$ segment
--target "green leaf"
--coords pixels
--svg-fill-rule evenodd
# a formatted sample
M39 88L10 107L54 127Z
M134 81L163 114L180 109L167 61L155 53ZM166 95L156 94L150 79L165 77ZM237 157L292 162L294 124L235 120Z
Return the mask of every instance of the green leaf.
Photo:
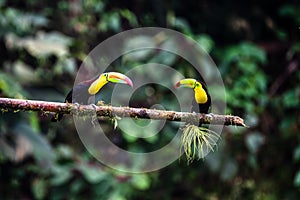
M70 186L69 186L71 194L72 195L75 197L76 196L78 196L79 193L83 190L84 190L84 189L86 185L86 183L80 179L75 179L75 182L74 180ZM79 199L81 198L79 198L77 197L78 200ZM72 199L76 199L77 198L74 198Z
M300 187L300 171L299 169L294 178L294 184L296 187Z
M16 98L24 98L23 94L24 95L26 94L22 89L19 83L15 80L16 79L8 74L0 72L0 89L7 97Z
M0 0L0 8L1 8L5 5L6 1L7 0Z
M138 139L139 138L125 133L123 134L122 134L124 138L127 142L132 143L136 142Z
M15 128L14 126L13 132L17 135L26 138L26 140L30 143L33 154L35 158L44 169L50 169L53 165L53 163L56 158L56 156L51 146L48 142L46 138L42 136L43 135L39 133L32 129L33 128L26 123L24 122L20 122ZM21 142L20 145L24 145Z
M16 9L12 8L7 8L5 9L1 9L0 16L0 28L1 26L0 32L0 36L2 36L12 32L16 33L17 35L21 35L35 32L37 27L44 27L49 23L48 19L41 15L34 14L30 13L25 13ZM0 4L4 4L6 3L0 2Z
M251 133L253 134L248 134L246 137L246 144L248 148L251 153L256 153L259 148L264 142L265 139L264 138L260 133Z
M44 199L46 195L47 189L47 185L45 180L41 179L37 179L33 181L32 187L32 191L35 198L36 199Z
M24 48L25 49L32 55L36 57L46 58L50 55L55 55L58 57L66 57L69 53L69 46L72 42L71 38L61 33L55 32L51 32L47 33L43 32L38 32L38 33L35 38L30 36L23 38L21 38L12 33L7 35L5 39L6 43L9 48L16 48L20 49Z
M246 114L245 117L245 122L248 126L253 127L258 125L259 121L259 119L257 115L253 112L250 112Z
M183 18L179 17L175 17L175 19L173 21L173 27L186 33L191 33L190 25L189 24L187 20Z
M261 72L256 72L254 78L255 76L255 82L257 86L257 87L260 91L265 92L267 88L267 77Z
M120 10L120 15L126 19L127 19L130 25L134 27L138 26L138 21L134 13L133 14L130 10L126 9L123 9L125 10Z
M73 75L77 73L76 64L75 59L71 58L67 58L63 57L64 58L59 58L55 66L54 65L53 73L56 75L62 75L66 73Z
M286 108L289 108L298 107L300 102L298 95L296 93L295 89L291 90L290 90L284 93L283 98L283 103Z
M98 13L104 12L103 11L105 7L105 3L103 1L91 0L87 0L80 3L84 5L82 6L87 10L88 10L90 11L86 13L93 12L89 10L92 10Z
M245 73L249 73L253 74L257 72L257 64L255 62L247 60L242 60L239 62L239 66L244 72Z
M152 37L144 36L136 36L131 39L127 40L124 46L124 52L131 52L123 56L124 61L138 61L146 59L149 56L154 52L153 48L155 48L155 43ZM148 47L146 48L140 48L142 47Z
M108 19L108 23L109 25L108 24L109 29L110 29L116 32L121 30L121 21L119 13L115 12L111 13L111 14Z
M79 170L83 175L86 179L88 181L91 183L98 183L103 180L107 177L107 173L103 171L100 167L92 166L85 164L81 164L78 168Z
M197 41L196 42L202 47L200 48L203 48L205 52L210 53L214 46L214 42L210 36L205 34L200 34L202 35L198 35L193 38Z
M159 53L155 55L152 59L149 60L149 63L158 63L166 65L171 66L175 63L177 59L177 55L166 51L159 51ZM175 49L174 45L169 42L165 42L165 44L164 42L161 48L170 48L170 46L168 47L165 46L170 45L172 45Z
M283 16L294 16L296 13L295 6L293 5L284 5L286 6L282 6L279 11L279 14Z
M103 32L112 31L116 32L121 31L121 21L120 14L118 12L114 11L113 12L109 12L104 14L99 24L98 25L98 29Z
M255 45L251 43L247 42L243 42L237 45L233 46L232 46L226 49L225 48L225 53L222 54L223 64L227 65L234 62L238 63L238 65L242 62L262 64L266 63L267 59L265 52L262 49Z
M137 175L133 175L131 181L132 185L136 188L140 190L146 190L150 187L151 181L148 175L144 174L139 174Z
M63 158L72 158L74 156L74 152L73 148L70 147L72 146L64 145L59 145L56 149L56 150L58 157Z
M224 182L225 181L231 180L235 175L237 173L238 169L237 163L232 159L227 159L224 165L223 167L222 165L221 178Z
M294 160L299 162L300 160L300 146L297 146L296 150L295 148L294 151L293 158Z
M35 132L39 132L40 130L39 119L36 111L35 113L33 112L28 114L30 115L29 116L30 124L32 128Z
M248 42L244 42L240 44L239 48L238 48L243 59L251 59L255 62L262 64L266 63L267 57L266 59L266 55L264 51L264 50L254 44Z
M288 39L288 33L284 30L279 29L279 30L276 31L276 33L277 37L281 40L285 40Z
M123 133L123 137L129 142L135 142L137 139L142 138L151 143L156 142L159 138L158 134L162 122L155 120L141 119L132 121L132 119L123 119L119 121L119 126Z
M51 184L55 186L63 185L64 184L71 179L72 175L71 170L70 172L71 168L70 167L64 166L54 165L54 167L52 169L54 175L51 179Z
M287 117L283 118L279 126L281 133L285 139L290 137L292 133L291 129L294 124L296 123L296 119L292 116L285 116Z
M128 198L123 197L125 196L119 193L121 192L117 191L116 191L112 192L112 193L109 197L109 199L116 200L125 200Z

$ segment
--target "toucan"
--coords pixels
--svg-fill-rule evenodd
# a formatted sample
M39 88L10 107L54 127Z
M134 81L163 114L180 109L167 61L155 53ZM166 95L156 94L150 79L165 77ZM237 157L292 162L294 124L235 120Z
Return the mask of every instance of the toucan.
M105 72L89 80L81 82L74 86L72 90L68 93L65 99L65 103L70 103L87 104L90 97L93 95L97 94L103 86L109 82L126 84L132 87L133 87L133 85L132 80L123 74L116 72ZM52 121L60 121L63 116L63 114L59 113L52 118Z
M201 81L197 81L196 79L188 78L187 79L183 79L177 82L174 87L177 88L181 87L192 88L194 91L194 98L192 103L192 107L191 111L194 112L199 113L203 113L208 114L209 109L211 105L211 98L209 93L207 89L207 87L205 83Z

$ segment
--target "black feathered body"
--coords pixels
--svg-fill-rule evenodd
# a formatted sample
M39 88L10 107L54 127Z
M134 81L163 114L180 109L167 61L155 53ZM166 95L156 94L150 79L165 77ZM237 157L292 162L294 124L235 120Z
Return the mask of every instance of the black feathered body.
M90 85L99 77L97 76L93 78L93 79L81 82L74 86L73 88L67 95L64 102L67 103L76 103L85 105L88 104L88 100L91 96L88 92ZM54 121L59 121L62 119L63 115L63 114L60 113L52 118L51 121L56 122Z

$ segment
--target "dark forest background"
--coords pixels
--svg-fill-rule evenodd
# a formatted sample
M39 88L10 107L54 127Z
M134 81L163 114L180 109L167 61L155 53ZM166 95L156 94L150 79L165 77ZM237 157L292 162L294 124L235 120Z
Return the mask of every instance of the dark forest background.
M71 117L66 117L59 123L50 122L51 115L33 112L22 112L14 113L1 111L0 121L0 199L9 199L146 199L297 199L300 195L300 83L299 59L300 47L300 1L285 1L248 1L226 0L221 2L204 0L198 1L187 0L183 1L135 0L126 1L68 0L40 1L36 0L20 1L0 0L0 97L35 99L51 101L63 101L64 97L73 85L77 70L85 57L96 45L113 35L137 27L164 27L181 32L194 39L209 53L221 72L226 89L227 105L227 114L238 115L244 118L249 128L226 127L223 132L217 149L204 159L187 165L184 157L159 171L141 174L129 174L116 171L100 165L85 149L79 139ZM111 121L106 121L106 127L114 132L112 140L129 149L144 151L161 146L172 137L173 128L168 126L161 133L150 139L136 139L127 136L118 129L113 131ZM151 87L157 97L162 97L167 90L150 85L148 88L141 88L135 100L147 108L156 103L162 103L173 106L177 100L159 98L149 100L145 94ZM174 67L188 77L195 77L194 72L176 59L170 59L168 65ZM164 62L165 58L160 55L151 55L152 60ZM131 69L128 62L125 69ZM124 70L115 66L116 71Z

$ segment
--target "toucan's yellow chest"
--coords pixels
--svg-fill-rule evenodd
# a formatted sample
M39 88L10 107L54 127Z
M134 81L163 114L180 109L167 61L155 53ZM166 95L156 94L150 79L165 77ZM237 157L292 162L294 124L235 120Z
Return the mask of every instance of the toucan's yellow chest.
M207 94L205 90L201 87L202 88L196 88L194 89L195 93L195 99L198 104L203 104L207 102L208 100Z

